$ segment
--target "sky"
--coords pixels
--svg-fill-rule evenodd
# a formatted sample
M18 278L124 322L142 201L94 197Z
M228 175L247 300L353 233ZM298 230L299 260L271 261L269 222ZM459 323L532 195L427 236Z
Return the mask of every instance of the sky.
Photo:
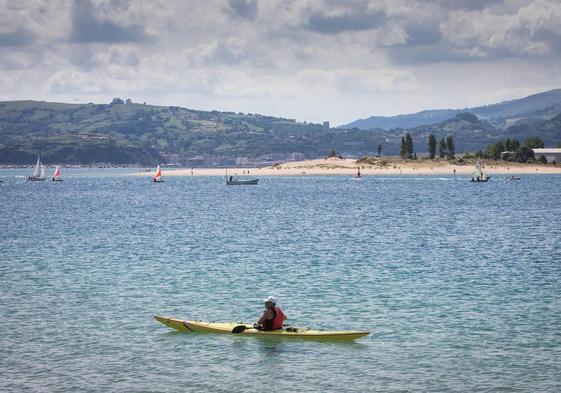
M561 0L422 0L346 0L102 0L52 0L46 1L0 0L0 101L29 99L73 103L109 103L113 97L156 105L173 105L195 109L257 113L311 122L330 121L333 126L374 115L387 116L440 108L461 108L490 104L561 87Z

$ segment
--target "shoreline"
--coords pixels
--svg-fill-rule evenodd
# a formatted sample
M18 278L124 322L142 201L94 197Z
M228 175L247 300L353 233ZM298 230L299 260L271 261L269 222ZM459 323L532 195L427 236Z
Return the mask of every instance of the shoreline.
M278 164L270 167L254 168L222 168L162 169L162 176L225 176L237 176L248 179L258 177L281 176L356 176L359 166L362 176L411 175L454 175L471 176L473 169L473 163L467 163L460 165L442 161L428 161L424 160L410 161L385 161L379 160L379 164L357 164L356 160L351 159L330 158ZM539 164L526 164L503 162L491 163L483 163L482 168L485 174L490 175L561 174L561 166L555 166ZM136 172L133 176L152 176L155 172Z

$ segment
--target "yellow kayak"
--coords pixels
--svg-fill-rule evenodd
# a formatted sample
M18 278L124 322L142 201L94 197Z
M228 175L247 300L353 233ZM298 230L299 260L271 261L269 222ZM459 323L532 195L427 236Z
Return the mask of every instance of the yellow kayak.
M240 334L266 337L299 338L329 340L354 340L369 334L369 332L363 331L335 331L315 330L306 328L286 327L280 330L268 331L263 331L254 329L252 324L223 322L209 322L199 321L181 320L169 317L155 316L156 320L169 327L176 330L187 333L191 332L210 333Z

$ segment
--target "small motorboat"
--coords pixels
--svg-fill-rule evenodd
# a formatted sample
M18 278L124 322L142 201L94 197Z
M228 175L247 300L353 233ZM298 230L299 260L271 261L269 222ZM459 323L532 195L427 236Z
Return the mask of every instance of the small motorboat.
M521 180L521 178L517 176L510 176L508 177L504 180L510 181L514 181Z
M242 180L237 176L228 176L227 171L226 174L226 185L257 185L260 179L254 179Z
M237 178L232 177L234 176L230 176L226 181L226 185L257 185L259 181L259 179L244 180L240 180Z

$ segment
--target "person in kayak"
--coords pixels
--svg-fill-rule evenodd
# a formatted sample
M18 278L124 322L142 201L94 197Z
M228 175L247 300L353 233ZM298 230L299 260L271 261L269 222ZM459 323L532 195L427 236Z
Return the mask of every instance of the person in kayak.
M276 306L277 300L274 296L269 296L265 301L265 306L266 308L262 316L259 320L255 325L256 328L264 331L271 330L275 330L282 329L284 322L287 318L286 316L280 308Z

